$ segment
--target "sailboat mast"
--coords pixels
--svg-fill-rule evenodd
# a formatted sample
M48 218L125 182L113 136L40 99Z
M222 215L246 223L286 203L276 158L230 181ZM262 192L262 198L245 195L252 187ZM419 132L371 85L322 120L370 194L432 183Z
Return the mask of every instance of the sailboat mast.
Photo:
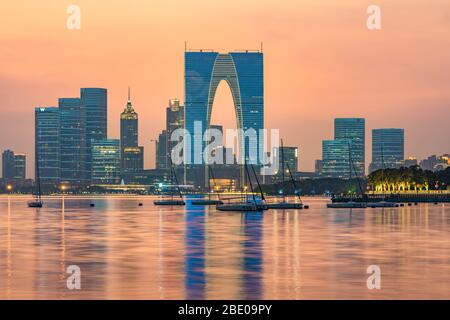
M301 204L302 202L301 198L300 196L298 192L297 194L297 188L295 180L293 177L292 173L290 169L289 164L285 164L287 165L288 172L289 170L290 177L294 187L294 192L297 196L300 202Z
M171 168L172 176L174 177L176 185L177 185L177 188L179 196L181 199L182 201L183 199L183 198L179 184L177 176L175 171L174 168L173 164L170 158L169 159ZM173 197L173 192L172 195Z
M213 181L214 187L216 187L215 178L213 172L213 170L211 166L209 166L210 174L211 177ZM217 196L220 201L220 194L218 193L217 192Z
M253 200L256 206L256 200L253 187L247 165L247 161L245 159L245 170L247 175L251 190Z
M283 139L281 139L281 157L282 175L282 188L283 188L284 188L285 176L285 170L284 165L285 167L284 154ZM284 202L285 200L285 193L283 189L282 190L283 200Z
M365 194L364 193L360 180L357 174L356 168L353 162L351 154L351 146L349 141L349 156L350 174L350 180L351 178L351 173L352 167L355 173L355 176L357 180L358 185L361 195Z
M251 165L252 170L254 175L260 191L261 199L265 201L265 197L262 190L260 183L253 165Z
M38 147L36 147L36 175L37 193L37 197L38 201L41 201L41 192L40 175L40 171L39 166L40 168L39 161Z

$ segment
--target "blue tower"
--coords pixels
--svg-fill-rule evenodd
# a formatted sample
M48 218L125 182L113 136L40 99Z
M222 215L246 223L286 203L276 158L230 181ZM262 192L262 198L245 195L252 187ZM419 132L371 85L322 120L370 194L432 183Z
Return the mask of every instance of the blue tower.
M185 157L186 170L191 167L205 164L202 155L205 144L203 137L205 131L210 127L211 113L216 91L221 81L225 81L230 86L235 108L237 127L245 132L253 129L257 136L257 141L246 139L246 135L239 136L239 161L242 165L245 157L249 163L257 165L261 163L261 155L263 151L263 137L260 130L264 129L264 82L263 53L250 51L223 54L216 52L198 52L186 51L185 59L185 127L191 136L191 150ZM195 125L201 125L201 131L195 130ZM197 150L194 146L202 146L202 150Z

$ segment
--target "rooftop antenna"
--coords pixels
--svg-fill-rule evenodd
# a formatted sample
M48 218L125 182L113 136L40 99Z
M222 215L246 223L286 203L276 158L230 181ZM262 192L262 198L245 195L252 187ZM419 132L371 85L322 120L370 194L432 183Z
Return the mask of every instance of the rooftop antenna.
M261 42L260 46L261 44L261 53L263 53L263 42Z
M130 86L128 86L128 101L130 102L131 101L130 94Z

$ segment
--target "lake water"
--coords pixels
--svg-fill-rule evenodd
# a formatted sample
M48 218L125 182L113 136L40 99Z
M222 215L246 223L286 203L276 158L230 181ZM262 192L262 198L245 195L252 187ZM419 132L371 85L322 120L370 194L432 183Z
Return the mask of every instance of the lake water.
M311 205L309 210L271 210L264 213L226 213L216 211L214 207L194 206L188 203L185 207L157 207L153 205L154 197L46 198L43 209L31 209L26 206L27 197L0 197L0 299L265 299L397 299L450 298L450 204L421 204L417 206L382 209L326 209L327 198L305 198L304 203ZM80 266L81 274L81 290L67 289L67 268L72 265ZM379 266L381 273L381 290L368 290L366 282L368 277L367 268L372 265Z

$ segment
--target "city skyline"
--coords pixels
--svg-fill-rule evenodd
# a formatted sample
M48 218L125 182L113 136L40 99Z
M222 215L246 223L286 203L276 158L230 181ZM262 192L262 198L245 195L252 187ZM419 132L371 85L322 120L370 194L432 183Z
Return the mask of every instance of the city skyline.
M140 135L145 151L145 167L154 167L154 145L151 141L163 127L167 98L183 98L183 47L186 39L190 48L208 47L224 52L248 48L257 50L264 41L265 65L265 108L266 128L280 128L286 144L299 146L300 171L313 171L314 160L321 157L321 140L332 136L332 120L337 117L363 117L367 119L366 136L370 140L370 129L377 127L403 127L408 134L404 154L422 159L432 154L443 154L450 148L446 133L446 118L441 116L448 108L450 97L447 89L450 75L441 68L449 60L448 23L443 16L450 5L441 3L425 7L417 1L393 4L383 1L378 4L387 10L382 30L378 33L369 31L365 28L366 8L358 1L350 1L337 5L305 1L296 4L283 2L276 5L264 2L256 9L251 1L239 7L237 19L231 5L201 3L205 13L219 12L223 15L202 14L197 24L210 27L203 31L187 23L188 13L197 16L201 7L179 3L180 8L174 15L169 4L160 3L151 9L145 2L129 6L117 3L107 4L111 10L104 14L102 1L94 3L80 2L83 20L80 31L68 31L65 26L65 5L45 1L46 5L31 4L24 7L11 3L4 4L6 14L1 19L10 27L0 29L0 39L7 49L0 53L1 112L0 123L2 137L15 133L14 146L5 138L0 139L0 150L19 150L28 155L27 176L33 176L33 118L29 111L40 105L54 105L57 98L75 96L78 87L105 87L110 93L108 116L112 120L123 110L123 97L129 84L134 88L133 100L140 110ZM225 86L219 86L211 122L228 126L233 124L234 114L231 95ZM111 121L108 131L109 137L119 137L119 123ZM421 29L424 18L430 25L425 38ZM269 9L282 15L284 20L263 13ZM371 158L370 146L366 143L366 165ZM408 17L402 15L401 5L408 6ZM87 47L92 49L86 54L75 49ZM166 27L160 35L151 32ZM417 53L413 58L408 54L414 48ZM177 23L165 24L165 19L171 19ZM210 15L219 20L212 25ZM46 16L45 22L38 18L41 14ZM214 30L216 38L209 37Z

